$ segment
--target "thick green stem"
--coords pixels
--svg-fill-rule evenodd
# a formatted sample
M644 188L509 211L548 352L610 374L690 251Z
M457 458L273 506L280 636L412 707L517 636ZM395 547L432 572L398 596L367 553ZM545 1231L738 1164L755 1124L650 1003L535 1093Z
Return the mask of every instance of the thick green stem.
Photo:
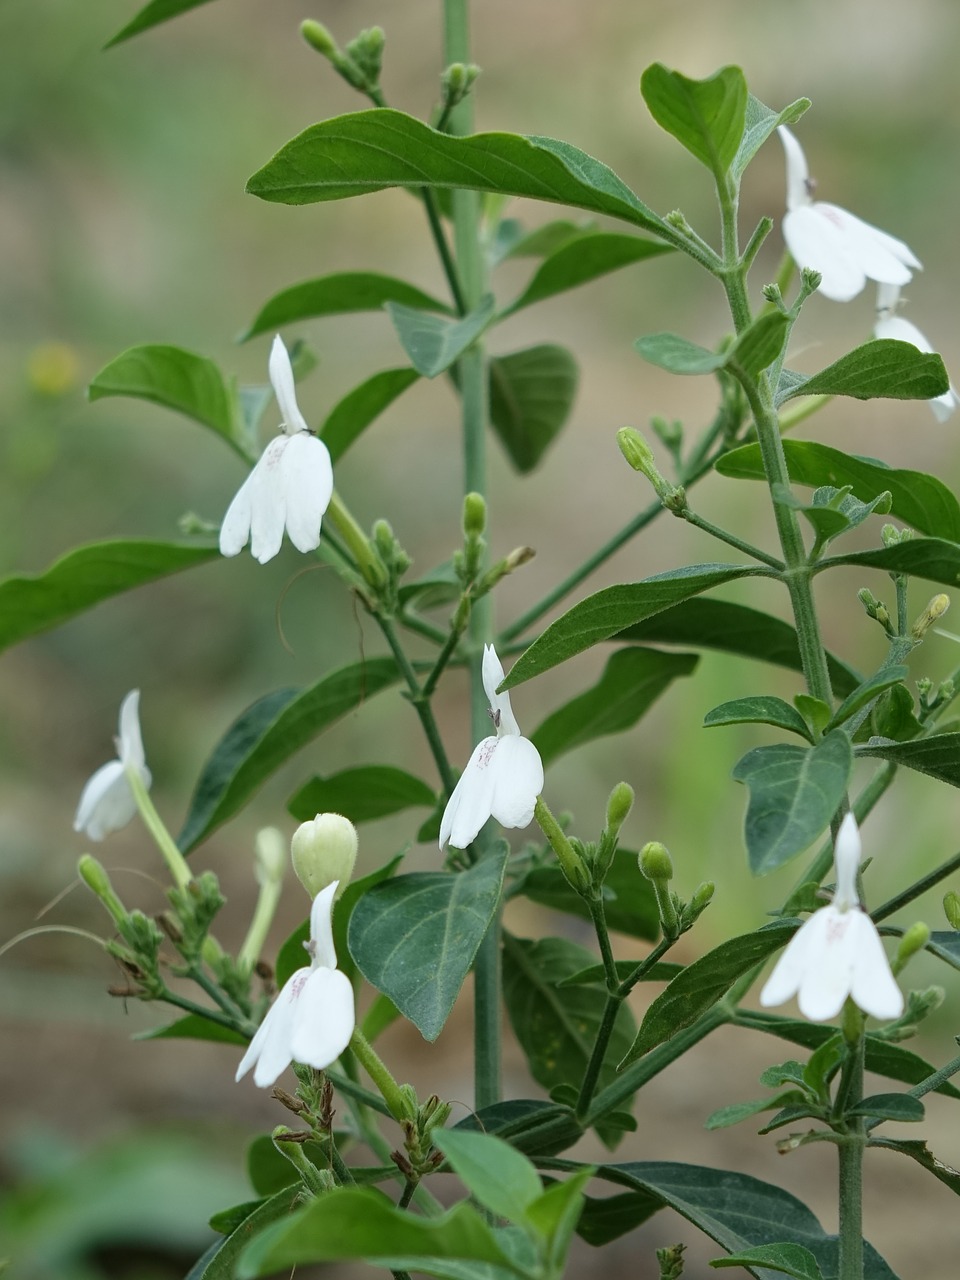
M617 1017L623 1002L622 998L613 994L608 994L594 1046L584 1075L575 1109L576 1118L582 1122L588 1114L604 1062Z
M859 1117L849 1122L850 1128L838 1145L839 1165L839 1267L838 1280L863 1280L862 1215L862 1165L866 1139L863 1119ZM841 1083L847 1108L856 1105L863 1097L864 1037L862 1029L848 1061L848 1068Z
M350 1047L359 1061L378 1088L393 1118L400 1122L409 1118L400 1087L379 1056L359 1029L355 1029L351 1038Z
M410 700L419 718L440 776L446 797L451 794L456 782L444 747L428 696L422 688L412 664L407 656L398 636L392 620L378 613L374 615L381 630L390 647L409 690Z

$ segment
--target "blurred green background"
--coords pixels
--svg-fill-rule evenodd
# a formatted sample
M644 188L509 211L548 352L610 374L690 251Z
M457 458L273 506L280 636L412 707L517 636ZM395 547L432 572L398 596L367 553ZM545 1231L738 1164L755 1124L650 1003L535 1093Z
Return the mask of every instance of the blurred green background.
M0 573L37 572L72 545L114 535L171 536L187 510L217 521L241 479L240 463L210 433L136 401L85 403L84 384L127 345L165 341L203 352L247 382L264 381L268 339L233 342L268 296L303 277L365 267L405 276L430 292L444 287L419 208L399 193L291 210L244 196L244 180L292 135L314 121L365 105L297 35L304 16L324 21L341 42L375 22L388 32L384 87L390 104L426 116L436 99L441 59L437 0L219 0L106 54L100 46L134 14L132 0L4 0L0 19ZM474 19L478 127L561 136L606 161L657 211L680 207L705 236L715 238L709 187L695 162L650 121L637 91L640 72L654 59L699 76L728 61L743 65L753 93L776 107L806 93L815 106L797 129L822 195L907 240L927 266L908 288L908 315L957 369L955 211L960 203L960 8L948 0L676 0L672 5L629 0L479 0ZM375 651L378 640L337 583L287 548L266 568L243 555L121 598L4 655L0 675L0 942L39 923L103 930L95 903L77 891L45 910L70 883L83 842L70 831L76 800L86 776L109 756L119 700L137 686L158 808L178 828L199 766L228 724L253 697ZM0 958L2 1176L23 1186L0 1227L30 1240L31 1276L177 1275L202 1247L207 1212L245 1194L235 1169L246 1135L284 1119L251 1085L233 1086L234 1051L217 1046L131 1043L129 1033L157 1023L157 1014L106 998L114 973L97 947L55 932L26 940ZM616 450L614 430L659 414L684 420L691 437L713 412L710 381L678 379L643 365L630 348L640 333L671 328L711 346L726 329L722 295L685 262L663 257L524 312L494 333L495 352L549 340L570 345L582 367L573 420L531 479L520 479L491 442L491 546L495 555L529 542L539 554L497 594L498 618L509 622L650 500ZM639 793L625 840L662 839L673 851L681 894L710 877L720 889L687 954L755 924L780 900L797 869L758 883L747 875L740 831L745 794L728 776L740 753L770 737L761 729L700 730L707 709L742 692L795 693L795 680L708 654L694 679L677 684L637 729L560 761L547 779L547 800L574 812L585 835L599 825L608 788L623 776ZM421 571L445 558L457 541L461 485L456 400L441 380L415 386L367 433L338 470L337 486L363 523L386 515ZM709 1136L698 1127L715 1106L756 1093L755 1077L777 1047L720 1035L647 1092L623 1157L693 1159L784 1179L831 1222L831 1153L810 1151L783 1162L748 1130ZM375 760L432 771L409 706L386 695L339 725L279 776L203 852L231 896L219 934L239 943L252 908L252 837L266 822L292 829L283 801L311 774ZM936 1225L953 1209L947 1190L881 1154L868 1171L867 1233L901 1274L953 1277ZM905 776L864 833L875 902L955 850L955 796L925 778ZM831 404L801 434L958 482L957 420L938 426L924 405ZM386 317L357 316L296 326L321 361L300 392L307 419L317 420L358 380L404 359ZM401 1076L470 1104L464 1008L429 1056L414 1031L393 1027L383 1045ZM701 535L664 519L602 569L582 591L696 560L726 558ZM814 298L796 332L792 364L814 369L870 334L871 290L845 307ZM882 656L881 637L853 597L863 579L843 572L819 587L828 644L867 670ZM99 850L126 900L156 910L162 901L159 859L134 825ZM762 492L714 477L694 491L697 508L755 541L774 538ZM513 706L526 728L594 680L603 658L594 651L516 693ZM783 156L773 140L749 170L742 227L783 211ZM651 1247L686 1237L663 1217L618 1247L605 1269L651 1267ZM438 709L453 759L469 753L464 676L451 674ZM364 867L379 865L410 838L409 822L388 820L361 833ZM914 657L913 674L941 678L960 662L957 642L935 637ZM954 992L921 1049L939 1063L949 1056L959 1005ZM948 1108L930 1104L940 1158L960 1164L960 1128ZM107 1212L77 1206L78 1169L102 1174ZM306 899L292 882L275 929L277 944L305 913ZM137 1189L123 1162L141 1144L157 1186ZM775 230L755 269L755 292L775 271L782 244ZM785 616L785 602L767 586L757 594L728 592ZM510 1050L507 1087L531 1094L520 1058ZM521 284L526 268L511 265L497 282L503 299ZM519 204L509 212L536 225L559 211ZM216 1196L184 1194L199 1167ZM916 912L942 927L936 892ZM420 845L409 865L436 866L435 850ZM907 1218L885 1212L892 1195L910 1199ZM529 917L516 928L557 929L557 919ZM584 1249L575 1266L589 1275L600 1258ZM156 1208L154 1215L110 1209L116 1202ZM946 977L917 964L918 985Z

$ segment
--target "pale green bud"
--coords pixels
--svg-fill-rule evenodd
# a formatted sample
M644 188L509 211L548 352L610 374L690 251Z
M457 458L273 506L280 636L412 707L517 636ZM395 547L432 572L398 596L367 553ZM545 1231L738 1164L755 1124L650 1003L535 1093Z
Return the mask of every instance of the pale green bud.
M312 899L334 881L339 881L338 897L344 890L352 875L358 850L358 837L354 825L346 818L338 814L319 814L311 821L303 823L294 834L291 843L291 855L295 873Z
M121 927L128 922L128 914L114 891L107 872L100 862L89 854L85 854L80 857L77 867L78 875L104 905L116 924Z
M639 868L644 877L654 882L667 883L673 878L673 866L669 853L663 844L658 842L649 842L643 847L638 856Z
M932 598L923 612L917 619L911 629L912 636L918 640L922 640L928 631L948 610L950 602L949 597L944 593L940 593Z
M687 912L692 922L705 910L712 900L715 892L715 886L713 882L703 882L697 888L687 908Z
M475 64L465 64L457 62L450 65L443 72L441 78L441 99L445 109L450 110L459 104L469 93L480 72L480 68Z
M948 922L953 930L960 930L960 895L953 891L949 891L944 895L943 902L943 908Z
M913 956L924 948L930 940L931 932L927 925L922 922L916 922L904 933L899 942L895 959L892 966L894 973L899 973Z
M606 815L606 833L615 838L633 807L635 796L633 788L625 782L620 782L612 790L608 799Z
M485 499L479 493L471 492L464 497L462 524L464 536L469 538L482 536L486 528L487 511Z
M902 537L902 531L892 524L886 522L881 529L881 539L885 547L892 547L900 544Z
M653 453L640 433L633 428L624 427L617 432L617 441L621 452L631 467L645 475L650 482L663 505L679 516L686 508L686 497L682 487L674 486L665 479L657 466Z
M310 19L306 19L301 24L300 31L306 42L319 53L331 60L339 54L338 46L325 26L317 21Z

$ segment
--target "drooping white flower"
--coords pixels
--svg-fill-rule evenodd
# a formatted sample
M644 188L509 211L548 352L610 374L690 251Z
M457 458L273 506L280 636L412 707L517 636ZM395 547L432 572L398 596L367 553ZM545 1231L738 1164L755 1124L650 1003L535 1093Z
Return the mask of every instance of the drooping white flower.
M766 1007L779 1005L796 995L801 1013L813 1022L825 1022L838 1014L848 996L865 1013L884 1020L900 1017L904 1006L903 996L893 977L877 928L861 906L855 885L862 847L854 815L848 813L840 826L835 845L836 890L831 904L814 912L791 939L760 994L760 1003Z
M349 978L338 969L333 939L331 914L338 882L334 881L315 898L311 909L309 942L304 945L310 956L310 964L298 970L287 980L250 1043L237 1069L236 1080L240 1079L253 1067L256 1086L271 1086L290 1063L295 1061L320 1069L327 1067L339 1057L349 1042L355 1026L355 1005L353 988Z
M504 671L493 646L484 647L482 677L497 735L485 738L477 745L445 808L440 827L440 849L449 842L456 848L466 848L491 816L506 828L524 828L531 822L537 798L542 789L544 779L542 761L534 744L522 736L513 713L508 693L497 694L497 686L504 680Z
M925 354L935 350L921 331L909 321L896 314L899 303L900 287L896 285L879 284L877 295L877 318L874 328L874 337L879 338L894 339L909 343ZM943 423L951 416L958 404L957 392L951 383L946 393L927 401L937 420Z
M861 292L868 278L880 283L903 285L912 278L912 269L921 269L921 264L906 244L833 204L813 200L814 185L810 178L806 159L798 141L784 125L777 128L786 154L787 190L787 209L782 228L784 239L792 257L799 267L817 270L823 276L818 291L831 300L848 301Z
M292 366L286 349L279 335L274 340L269 360L269 374L282 416L282 434L272 439L230 504L221 525L219 543L223 556L236 556L250 539L252 556L263 564L279 552L285 527L293 546L305 553L319 546L321 522L333 492L332 464L326 445L311 432L297 404Z
M137 807L129 779L131 773L138 775L145 788L149 789L152 779L146 764L139 722L139 690L132 690L122 701L119 718L119 732L115 740L118 757L98 769L90 778L83 789L74 820L74 830L85 834L92 840L101 841L110 833L125 826L135 814Z

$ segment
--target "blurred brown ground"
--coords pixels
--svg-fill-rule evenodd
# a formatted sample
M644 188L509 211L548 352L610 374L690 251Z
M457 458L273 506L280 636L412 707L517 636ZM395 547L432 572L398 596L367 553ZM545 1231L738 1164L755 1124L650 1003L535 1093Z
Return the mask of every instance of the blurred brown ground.
M97 47L133 13L129 0L5 0L0 26L0 572L38 571L73 544L118 535L169 536L186 509L217 520L241 477L216 440L182 420L128 400L86 405L82 385L123 347L168 341L210 354L246 382L263 380L267 344L231 341L270 294L302 277L367 266L443 288L417 207L398 193L291 211L243 196L243 182L282 142L313 121L363 105L297 37L301 17L321 18L342 41L373 22L388 30L385 88L391 104L425 115L435 98L440 56L435 2L221 0L106 55ZM642 67L657 59L697 76L735 60L758 97L775 106L807 93L815 106L798 129L823 195L907 240L928 267L910 286L908 317L960 368L956 323L960 11L952 2L711 0L671 4L482 1L474 12L479 126L563 137L605 160L655 209L679 208L712 238L710 192L696 164L650 122L636 87ZM157 805L176 830L201 761L240 709L266 689L306 681L377 643L337 586L286 551L265 570L244 556L120 599L4 655L0 675L0 941L32 926L37 913L70 882L83 843L70 830L82 781L107 758L121 695L138 685ZM711 345L724 330L722 299L681 262L663 258L525 312L493 335L494 351L545 341L568 342L582 366L575 416L533 479L520 481L491 444L491 545L495 554L531 542L539 556L500 591L498 617L514 617L649 499L615 451L615 428L660 413L685 420L691 435L713 412L710 381L673 379L640 363L630 345L642 332L671 328ZM230 1154L284 1117L250 1085L233 1086L234 1053L218 1046L131 1043L127 1034L159 1019L101 994L114 977L98 950L76 937L48 933L0 958L0 1120L9 1152L24 1142L95 1144L140 1124L198 1132ZM635 732L598 743L552 770L546 792L592 830L611 784L623 775L639 792L626 841L660 838L673 850L681 893L709 876L720 889L689 954L756 922L781 899L796 871L757 884L746 873L739 831L744 798L728 775L741 750L766 738L746 729L701 734L703 712L739 692L795 692L790 679L708 654L696 679L674 689ZM707 1135L701 1121L719 1105L758 1094L757 1075L786 1047L720 1033L646 1090L618 1159L681 1159L783 1180L832 1227L833 1155L815 1146L785 1159L747 1126ZM416 386L363 439L338 471L338 487L364 523L386 514L422 570L446 557L456 538L460 485L455 403L446 385ZM374 759L431 770L408 706L386 696L338 726L279 776L203 852L231 898L219 934L239 943L252 907L251 847L256 828L285 821L283 802L308 775ZM956 1273L955 1203L947 1189L888 1153L876 1153L867 1170L866 1232L903 1280L951 1280ZM938 427L924 405L833 405L803 428L804 435L957 481L956 420ZM877 902L902 882L898 863L925 870L955 850L954 797L923 778L906 777L866 833ZM307 417L318 418L359 379L402 358L386 319L364 316L298 326L322 360L300 396ZM382 1047L398 1075L470 1106L468 1000L429 1054L413 1029L391 1028ZM871 291L846 307L814 299L795 337L796 366L821 366L870 333ZM589 589L717 553L698 533L658 525L596 574ZM881 655L879 635L852 600L860 578L837 574L820 594L828 643L866 668ZM582 1248L570 1274L654 1277L653 1248L694 1234L664 1214L602 1255ZM134 826L98 850L128 902L157 908L159 860ZM752 508L731 482L712 478L695 492L703 514L761 542L773 532L759 489ZM519 723L531 725L594 678L602 659L590 653L516 694ZM783 210L782 158L775 141L762 151L746 182L742 227ZM917 968L916 983L943 982L951 994L921 1051L938 1063L950 1058L959 1005L951 971ZM29 361L49 342L67 344L77 369L62 395L38 391ZM454 759L468 753L463 677L452 675L438 710ZM936 1100L923 1127L941 1160L960 1164L960 1132L953 1105ZM362 832L364 867L377 866L410 838L402 819ZM102 930L95 904L76 891L40 920ZM941 678L957 664L955 644L939 638L920 651L913 672ZM274 931L277 945L304 913L293 883ZM509 1092L537 1096L513 1047L506 1063ZM773 275L781 249L776 230L759 260L755 287ZM701 1276L714 1249L695 1243L687 1274ZM934 928L943 925L935 894L916 908ZM412 851L411 866L436 866L433 849ZM523 276L511 267L498 286L507 297ZM545 915L525 923L531 934L560 924ZM516 207L532 223L560 211ZM757 601L783 614L782 599Z

